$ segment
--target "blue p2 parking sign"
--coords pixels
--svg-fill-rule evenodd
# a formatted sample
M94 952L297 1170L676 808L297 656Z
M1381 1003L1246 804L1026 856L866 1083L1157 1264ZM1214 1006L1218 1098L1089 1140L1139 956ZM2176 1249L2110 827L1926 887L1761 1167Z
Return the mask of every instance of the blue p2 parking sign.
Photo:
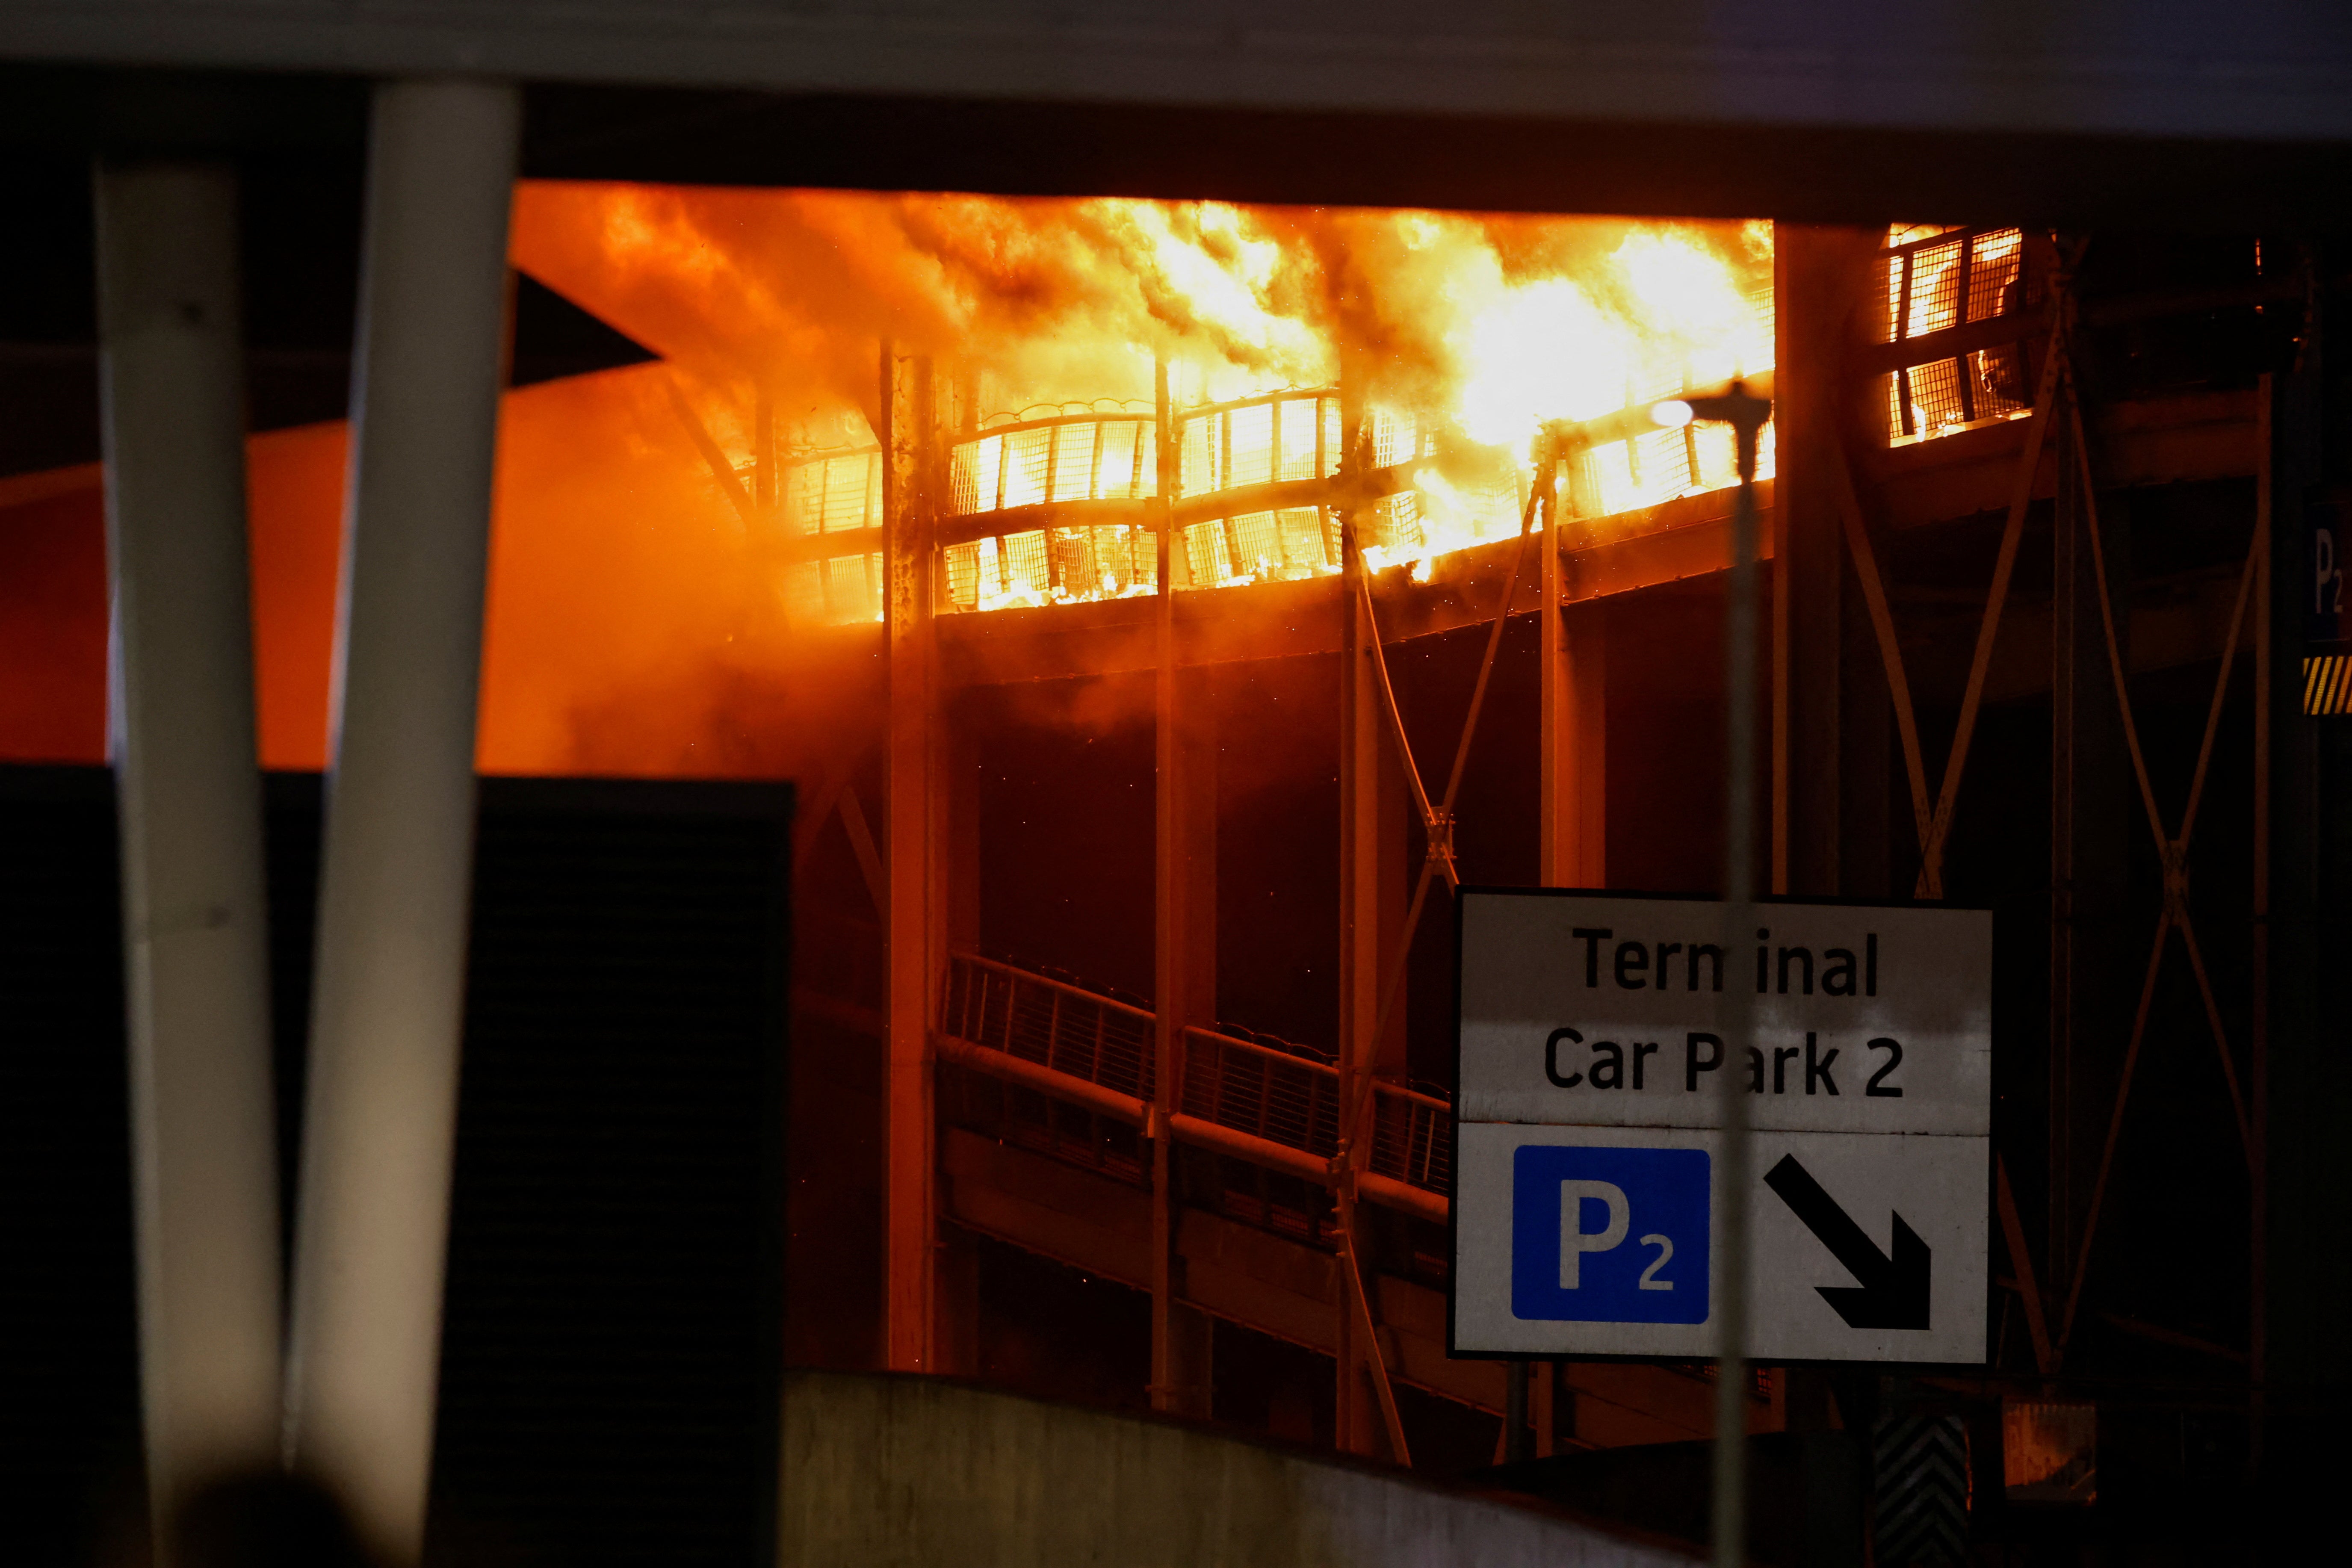
M1521 1320L1626 1322L1699 1323L1708 1316L1710 1158L1704 1150L1527 1144L1516 1149L1513 1173L1512 1310Z

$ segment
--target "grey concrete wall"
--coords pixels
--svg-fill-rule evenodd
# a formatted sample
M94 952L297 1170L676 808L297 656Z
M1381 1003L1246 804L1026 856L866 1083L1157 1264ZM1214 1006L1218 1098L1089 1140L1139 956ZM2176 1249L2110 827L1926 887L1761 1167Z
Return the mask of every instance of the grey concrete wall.
M1574 4L1495 0L0 0L0 57L395 73L478 70L533 79L1196 106L1557 116L1565 119L2295 139L2352 137L2352 6L2331 0L1595 0Z
M1171 1423L1055 1405L932 1378L805 1372L789 1377L785 1399L780 1563L788 1568L1034 1568L1040 1564L1244 1568L1648 1568L1698 1561L1677 1551L1549 1514L1429 1485L1400 1473L1341 1464Z

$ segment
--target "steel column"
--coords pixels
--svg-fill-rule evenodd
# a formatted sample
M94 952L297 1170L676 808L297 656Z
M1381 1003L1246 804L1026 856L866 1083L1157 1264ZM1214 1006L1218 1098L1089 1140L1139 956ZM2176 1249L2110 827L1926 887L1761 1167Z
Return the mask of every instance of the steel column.
M507 301L506 238L520 122L520 94L509 86L442 79L380 86L373 102L332 737L333 764L327 798L288 1387L289 1456L338 1485L390 1559L413 1563L421 1554L432 1448L469 906L475 804L475 734L494 450Z
M2272 423L2275 390L2272 374L2264 374L2258 384L2256 415L2257 487L2255 536L2251 547L2255 563L2253 595L2253 764L2251 926L2251 1001L2248 1095L2250 1105L2250 1325L2248 1352L2250 1393L2249 1468L2257 1479L2262 1474L2266 1418L2268 1279L2269 1047L2271 950L2269 932L2273 642L2274 563Z
M2063 426L2053 436L2057 465L2053 509L2053 578L2051 629L2051 737L2049 970L2046 1078L2044 1283L2053 1301L2064 1300L2074 1237L2073 1113L2076 876L2074 834L2081 801L2076 784L2077 721L2084 668L2096 669L2096 646L2086 638L2095 618L2084 615L2078 484L2074 477L2070 431Z
M1736 384L1728 396L1691 400L1699 415L1732 422L1738 442L1740 482L1736 497L1731 571L1727 584L1725 626L1726 792L1721 942L1727 952L1744 951L1754 915L1757 668L1759 636L1758 511L1753 486L1759 434L1769 407ZM1720 1087L1720 1126L1716 1149L1714 1194L1719 1217L1716 1271L1721 1283L1715 1303L1717 1381L1712 1463L1711 1549L1717 1568L1741 1568L1747 1560L1747 1394L1748 1110L1744 1084L1729 1074ZM1749 1036L1754 1004L1744 984L1731 984L1719 993L1717 1023L1729 1054Z
M1862 301L1879 239L1872 231L1782 224L1775 229L1776 461L1771 605L1772 637L1770 887L1774 892L1832 896L1845 890L1842 826L1851 801L1884 790L1884 773L1848 775L1846 752L1849 607L1842 535L1844 436L1855 426L1850 362L1862 332Z
M159 1556L168 1553L176 1503L205 1479L274 1461L280 1415L280 1268L264 871L247 565L236 178L226 167L100 166L95 184L109 555L115 645L111 724L121 826L143 1418L151 1513Z
M1360 532L1370 518L1360 512L1349 519L1343 533L1342 653L1340 680L1339 1091L1339 1104L1353 1107L1374 1065L1381 971L1380 724L1376 637L1360 584L1365 570ZM1374 1452L1374 1416L1362 1373L1365 1358L1380 1352L1360 1328L1347 1268L1336 1281L1335 1343L1337 1350L1335 1440L1343 1452ZM1361 1165L1362 1149L1350 1146L1339 1173L1339 1223L1344 1234L1353 1229L1352 1175ZM1341 1247L1352 1254L1353 1235L1342 1234Z
M1543 886L1598 888L1606 886L1606 611L1600 604L1571 610L1565 602L1566 487L1559 483L1553 462L1538 478L1544 494L1545 536L1540 542L1539 755L1539 881Z
M943 827L936 780L938 752L931 526L932 374L929 360L900 357L887 342L881 351L887 697L887 727L886 875L885 1267L884 1365L893 1371L934 1371L935 1127L930 1026L944 970Z
M1178 1270L1178 1174L1171 1119L1181 1107L1184 1029L1215 1017L1215 791L1213 714L1208 700L1206 670L1183 675L1175 615L1175 595L1184 577L1180 541L1167 520L1178 482L1178 454L1165 363L1158 367L1158 554L1155 842L1155 1091L1150 1110L1153 1253L1150 1395L1154 1409L1204 1418L1211 1415L1211 1321L1183 1302Z

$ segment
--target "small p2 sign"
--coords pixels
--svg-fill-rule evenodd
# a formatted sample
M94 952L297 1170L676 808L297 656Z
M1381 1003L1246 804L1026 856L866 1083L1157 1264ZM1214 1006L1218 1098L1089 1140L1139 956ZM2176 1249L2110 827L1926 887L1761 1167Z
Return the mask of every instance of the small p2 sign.
M1516 1318L1553 1321L1701 1323L1709 1312L1710 1156L1705 1150L1530 1144L1517 1148L1513 1161L1512 1311Z

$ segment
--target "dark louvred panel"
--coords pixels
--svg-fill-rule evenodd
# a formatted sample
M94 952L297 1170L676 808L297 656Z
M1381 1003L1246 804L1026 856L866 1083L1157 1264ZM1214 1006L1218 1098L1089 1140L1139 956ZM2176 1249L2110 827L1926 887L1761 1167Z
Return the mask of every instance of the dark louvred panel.
M782 786L491 779L483 790L430 1548L432 1564L746 1564L771 1562L781 1309L782 1177L790 790ZM0 767L0 1563L96 1564L138 1550L143 1521L114 801L105 770ZM279 776L268 790L273 968L284 1165L290 1172L298 1125L320 811L317 779Z
M491 780L484 793L479 835L437 1440L433 1555L447 1563L509 1558L575 1565L654 1563L736 1568L771 1560L778 1363L781 1356L782 1136L789 792L746 786Z
M110 775L100 769L0 768L0 1563L82 1564L141 1542L144 1525L138 1398L126 1058L114 804Z

